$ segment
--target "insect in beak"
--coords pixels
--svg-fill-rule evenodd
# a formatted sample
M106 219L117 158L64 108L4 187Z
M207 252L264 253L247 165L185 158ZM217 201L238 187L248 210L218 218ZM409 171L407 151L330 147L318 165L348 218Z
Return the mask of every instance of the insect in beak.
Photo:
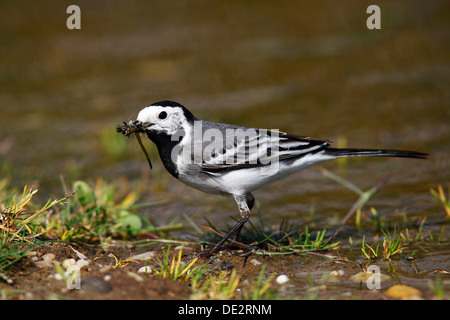
M117 131L118 132L123 134L128 137L130 134L134 133L137 140L141 148L145 155L150 167L151 170L152 168L152 164L149 156L141 140L140 135L141 132L145 132L145 130L147 126L145 125L141 122L137 120L135 121L130 120L127 124L125 121L123 125L117 125L116 129Z

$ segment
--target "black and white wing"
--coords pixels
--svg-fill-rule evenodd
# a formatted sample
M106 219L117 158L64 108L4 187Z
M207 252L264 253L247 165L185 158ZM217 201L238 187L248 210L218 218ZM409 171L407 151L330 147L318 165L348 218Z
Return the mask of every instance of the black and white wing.
M211 140L210 144L203 142L203 149L202 160L200 165L203 170L210 173L218 173L231 170L256 167L270 164L275 161L281 161L293 158L299 158L307 154L315 153L321 151L329 145L329 141L314 139L307 137L293 135L273 130L246 128L238 128L231 134L225 135L224 141Z

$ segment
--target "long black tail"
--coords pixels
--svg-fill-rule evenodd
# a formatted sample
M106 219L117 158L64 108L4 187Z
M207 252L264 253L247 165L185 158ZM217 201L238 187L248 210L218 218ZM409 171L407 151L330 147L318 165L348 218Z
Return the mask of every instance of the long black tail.
M341 157L364 156L370 156L393 157L414 158L423 159L427 159L428 154L420 152L412 151L394 150L372 149L342 148L344 149L334 148L325 148L325 154L337 157Z

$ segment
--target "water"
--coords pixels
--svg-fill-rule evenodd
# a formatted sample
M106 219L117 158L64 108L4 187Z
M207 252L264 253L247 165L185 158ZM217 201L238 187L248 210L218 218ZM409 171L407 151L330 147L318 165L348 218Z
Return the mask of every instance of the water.
M450 52L449 5L447 1L379 1L382 14L382 29L370 31L366 27L366 4L355 0L344 4L331 1L304 3L289 1L248 1L242 2L216 1L213 5L205 1L108 1L107 5L101 2L80 1L82 30L67 30L66 25L68 3L57 1L33 1L5 2L0 3L0 162L2 174L12 177L11 185L39 184L41 196L61 195L60 175L67 181L78 179L94 180L98 177L113 181L121 176L133 181L149 170L144 157L135 141L122 142L115 132L115 125L136 116L141 107L166 98L186 105L198 118L273 129L320 138L328 138L350 147L393 148L427 152L432 155L429 160L389 159L350 160L345 164L329 163L322 165L367 191L387 173L392 174L389 182L369 203L387 220L400 221L405 213L410 218L427 216L431 230L439 230L445 215L442 208L433 201L428 189L450 182L450 121ZM311 168L255 193L266 223L276 225L284 218L297 225L308 223L321 227L333 224L342 219L358 197L351 191L323 176L317 168ZM151 148L154 169L149 175L150 199L167 199L167 204L147 213L158 224L186 214L197 223L204 223L204 214L218 226L231 225L238 212L233 200L204 194L176 182L164 171Z

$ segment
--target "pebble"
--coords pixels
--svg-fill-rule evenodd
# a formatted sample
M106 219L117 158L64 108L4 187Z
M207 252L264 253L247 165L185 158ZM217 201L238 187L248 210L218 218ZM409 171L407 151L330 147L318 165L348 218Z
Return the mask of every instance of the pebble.
M72 259L67 259L63 261L62 265L66 270L69 266L73 265L77 264L76 263L75 259L71 258Z
M128 276L129 276L139 282L141 282L145 279L136 273L131 272L127 272Z
M254 258L250 260L250 264L251 263L255 266L262 265L262 263L256 259Z
M283 284L289 281L290 279L285 275L281 275L276 278L276 282L279 284Z
M41 261L34 261L34 264L39 267L41 268L48 267L52 267L54 264L56 255L52 253L48 253L44 255L43 255Z
M89 263L89 261L82 259L78 259L80 260L76 261L76 264L80 269L88 265Z
M113 269L112 266L106 265L108 266L102 266L100 270L98 271L103 273L108 272L112 269Z
M38 261L34 262L35 265L40 268L50 267L54 265L50 262L46 261L41 260L43 261Z
M51 262L52 261L56 258L56 255L52 253L48 253L42 256L42 260Z
M368 280L375 275L371 272L360 272L356 274L355 274L350 277L350 281L351 280L355 282L364 282ZM392 279L390 277L384 274L380 273L378 275L380 282L381 282Z
M395 285L391 287L385 292L385 293L391 297L396 298L400 298L403 300L421 300L421 291L413 287L405 285Z
M331 283L336 283L340 281L339 278L339 272L335 270L334 270L329 273L329 277L327 278L326 282Z
M49 278L53 278L57 280L63 280L63 278L61 274L58 273L50 276L49 277Z
M334 270L330 272L330 276L336 277L340 275L339 274L336 270Z
M370 273L362 271L363 272L359 272L351 276L350 279L355 282L360 282L367 281L373 274L374 273Z
M134 260L148 260L152 259L155 255L155 252L153 251L148 251L140 254L134 255L129 259Z
M334 270L330 272L330 276L332 276L337 277L342 276L344 275L344 271L343 270L339 270L339 271Z
M149 266L144 266L140 268L139 268L137 272L140 273L151 273L152 271L151 267Z

